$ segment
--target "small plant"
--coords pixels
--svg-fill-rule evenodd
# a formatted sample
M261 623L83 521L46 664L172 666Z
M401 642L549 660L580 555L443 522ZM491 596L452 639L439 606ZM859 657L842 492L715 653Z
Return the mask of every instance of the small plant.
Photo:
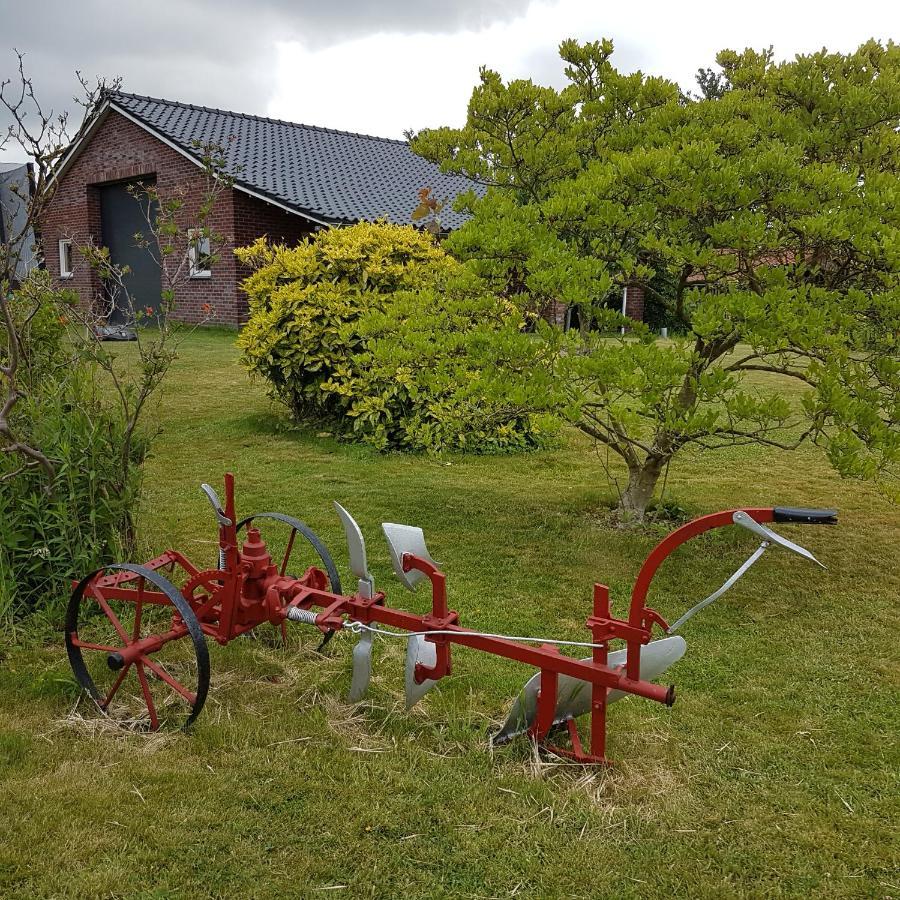
M129 292L128 269L112 261L108 248L90 242L78 248L82 259L100 276L104 293L87 304L74 305L70 317L73 325L68 334L82 356L103 371L114 387L113 397L124 427L118 484L123 492L131 478L130 468L135 458L132 446L148 403L161 384L177 356L179 344L198 324L186 325L173 318L180 292L198 264L209 266L216 262L225 237L211 228L211 217L220 196L231 187L232 179L223 171L224 159L221 148L214 144L194 144L200 154L205 182L199 205L193 209L187 204L187 186L179 185L162 194L155 185L138 183L130 188L133 199L141 205L147 227L133 236L135 244L158 264L161 277L161 291L158 306L142 307ZM97 339L98 331L114 308L125 314L125 325L133 326L139 365L131 366ZM214 309L206 302L201 308L204 323L214 315Z
M411 220L421 224L424 229L435 236L439 235L442 229L440 215L447 200L441 201L434 197L430 188L424 187L418 191L418 203L411 215Z

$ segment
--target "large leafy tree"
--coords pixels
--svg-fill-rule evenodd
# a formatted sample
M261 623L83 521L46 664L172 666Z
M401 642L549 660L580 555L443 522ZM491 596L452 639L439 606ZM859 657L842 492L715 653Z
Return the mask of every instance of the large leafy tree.
M521 79L507 83L485 68L471 98L465 127L425 131L412 140L416 152L486 186L485 196L465 199L473 218L448 240L448 246L500 291L510 291L537 309L550 298L579 306L607 328L564 338L542 329L559 352L540 356L552 359L556 397L579 427L623 459L629 475L619 503L623 516L641 518L670 460L687 447L714 449L746 441L792 448L807 440L820 444L841 474L878 479L893 490L900 456L900 133L900 46L870 41L851 54L820 52L778 64L770 51L721 52L716 90L689 97L666 80L618 72L610 61L613 44L565 42L559 48L568 82L560 91ZM682 335L664 343L637 325L619 335L614 314L603 308L611 291L630 283L668 287L657 299L678 324ZM766 372L798 383L801 392L763 390Z

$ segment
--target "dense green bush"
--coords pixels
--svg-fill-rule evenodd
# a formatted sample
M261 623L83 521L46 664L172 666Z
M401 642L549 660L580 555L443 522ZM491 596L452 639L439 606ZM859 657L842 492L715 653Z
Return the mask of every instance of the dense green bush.
M130 515L138 500L140 469L136 467L130 483L120 490L120 455L123 443L122 422L103 405L88 372L79 367L61 379L47 379L19 408L17 418L18 431L53 460L57 476L49 494L43 470L34 468L0 484L0 617L41 608L59 609L69 594L71 580L104 563L127 556ZM19 466L19 461L7 455L0 458L0 477ZM139 441L133 452L136 459L143 455L143 444Z
M261 241L238 252L239 259L258 268L244 283L250 302L250 319L238 340L246 367L266 380L272 396L287 405L295 421L326 423L344 438L368 443L380 449L491 451L532 447L541 441L547 425L489 388L496 374L479 363L478 347L495 343L486 339L519 324L521 314L513 305L483 291L466 270L444 252L431 236L408 227L383 224L361 224L320 233L314 240L294 248L272 247Z
M0 620L38 609L59 611L68 595L71 580L106 562L128 555L132 514L139 497L139 467L133 467L125 485L122 481L122 457L125 437L122 417L105 401L92 364L77 352L65 336L68 295L52 293L38 272L9 303L17 322L21 361L21 384L25 394L14 407L11 418L16 437L40 449L53 463L56 477L50 485L45 472L39 467L22 470L22 459L15 453L0 453ZM132 460L140 461L146 449L140 437L131 449ZM8 352L8 335L0 331L0 356Z
M21 285L20 289L9 297L9 309L19 335L20 355L18 377L27 385L36 384L62 364L61 350L65 334L66 309L78 296L68 291L54 292L51 286L49 273L43 270L34 271ZM0 360L7 358L8 338L4 324L0 319Z

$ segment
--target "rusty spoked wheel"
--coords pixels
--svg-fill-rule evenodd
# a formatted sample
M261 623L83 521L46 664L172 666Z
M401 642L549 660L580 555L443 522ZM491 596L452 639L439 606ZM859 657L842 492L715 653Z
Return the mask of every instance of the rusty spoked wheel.
M318 557L318 561L328 578L330 593L341 594L341 581L335 564L325 545L311 528L298 519L281 513L262 511L237 522L237 532L251 524L258 525L258 520L267 520L280 523L280 527L273 529L266 529L263 535L273 561L277 565L280 574L300 577L306 570L310 564L317 564L311 553L303 553L303 543L297 544L296 538L298 534L302 536ZM333 630L325 633L318 649L322 650L334 634ZM283 621L281 627L282 640L286 640L286 626Z
M68 657L76 679L102 713L131 727L156 730L166 722L188 727L202 710L209 687L209 654L203 631L188 603L173 584L160 573L136 564L112 564L90 574L77 585L71 596L66 615L65 636Z

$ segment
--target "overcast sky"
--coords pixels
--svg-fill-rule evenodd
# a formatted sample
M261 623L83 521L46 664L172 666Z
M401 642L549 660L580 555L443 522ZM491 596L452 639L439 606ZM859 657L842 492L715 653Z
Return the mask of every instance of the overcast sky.
M711 65L718 49L773 46L779 58L821 48L849 50L870 37L900 40L900 4L896 0L839 2L658 2L654 0L608 3L597 0L321 0L170 0L101 2L97 0L40 0L36 3L0 0L0 76L14 75L14 47L26 53L26 64L40 98L56 109L70 107L78 86L73 73L77 69L89 76L122 77L125 91L391 137L401 137L404 129L460 123L480 65L487 64L508 78L528 76L541 83L560 85L562 76L556 49L563 37L614 39L618 68L671 76L690 89L697 67ZM7 148L0 160L21 159L22 152ZM0 130L9 122L0 115Z

